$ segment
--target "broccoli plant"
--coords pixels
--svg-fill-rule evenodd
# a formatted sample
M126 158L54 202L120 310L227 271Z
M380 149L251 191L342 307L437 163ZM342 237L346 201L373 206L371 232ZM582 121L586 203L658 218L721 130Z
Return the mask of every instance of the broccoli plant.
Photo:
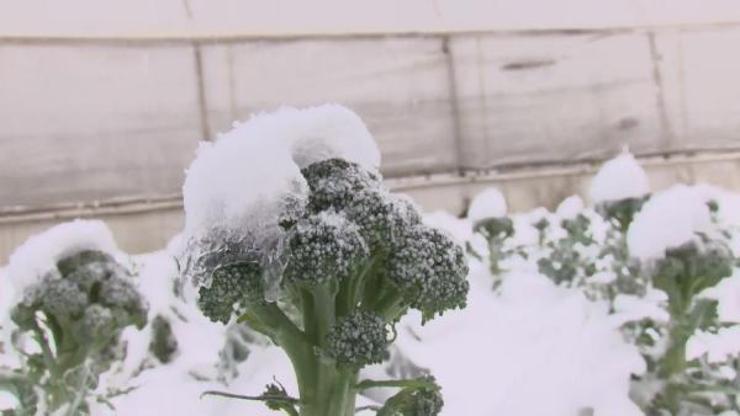
M702 291L715 285L732 274L733 255L724 243L702 236L702 240L690 242L678 247L666 250L665 256L657 263L653 276L653 285L667 294L668 300L667 308L670 315L670 321L666 329L665 348L655 360L655 364L651 374L647 377L657 381L658 388L656 393L646 406L650 415L673 414L713 414L711 402L707 396L718 393L715 385L702 381L702 371L698 362L687 362L686 347L691 336L698 330L716 331L720 325L717 314L717 301L698 296Z
M25 288L22 299L11 309L11 318L17 327L13 336L25 362L23 368L0 374L0 388L4 387L17 396L21 405L18 414L34 414L37 405L53 413L57 411L69 415L89 414L87 400L96 386L99 374L106 370L121 353L118 341L121 331L128 326L143 327L147 319L147 305L133 284L130 273L111 256L101 251L83 250L61 258L56 264L56 268L43 276L40 280ZM27 343L19 342L25 337L35 340L36 349L27 349Z
M235 319L268 337L286 352L294 368L299 392L299 398L290 397L282 386L270 385L263 395L250 398L262 400L272 409L303 416L347 416L355 414L355 397L362 390L383 385L399 387L401 391L378 411L384 415L436 415L443 404L433 379L390 380L359 380L359 372L363 367L386 360L395 335L394 324L410 309L418 310L425 322L449 310L465 306L468 289L466 260L462 249L442 232L424 225L416 209L408 200L388 193L382 186L380 175L352 162L336 158L312 163L300 171L309 188L307 203L281 212L279 223L283 231L276 245L258 246L248 235L236 236L221 242L191 241L182 263L191 271L184 274L193 278L199 293L198 303L203 313L213 321L227 323Z
M491 273L495 276L499 275L502 271L500 263L507 255L504 242L514 234L514 229L512 220L507 217L495 217L493 218L488 218L477 221L473 226L473 231L482 235L488 243L488 260ZM480 258L480 255L468 244L467 248L469 253Z

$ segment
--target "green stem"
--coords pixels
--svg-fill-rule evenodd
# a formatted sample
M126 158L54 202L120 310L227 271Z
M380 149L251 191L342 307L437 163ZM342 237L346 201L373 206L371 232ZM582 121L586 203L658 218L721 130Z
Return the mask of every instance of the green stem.
M422 388L435 389L439 387L432 379L424 377L412 379L386 380L364 380L356 384L355 388L360 391L372 388L385 387L414 388Z
M76 394L69 407L66 412L66 416L73 416L77 414L80 407L83 403L88 390L88 382L90 375L90 366L89 362L84 365L84 371L81 377L80 383L76 390Z
M271 402L287 413L291 416L300 416L296 410L294 406L300 403L298 399L284 395L266 394L255 396L243 395L226 392L209 390L202 393L201 398L208 396L216 396L236 399L256 401Z
M386 288L375 302L371 305L371 309L383 318L387 322L394 322L406 308L401 292L393 288Z
M59 372L54 355L49 347L48 340L45 335L42 329L38 325L34 320L32 329L37 341L40 346L42 351L42 355L46 366L49 370L52 377L59 377Z
M374 257L363 266L359 273L341 283L340 289L336 301L336 314L337 318L344 316L354 311L360 302L360 298L376 264L378 263L378 257Z
M357 371L348 369L337 368L333 363L326 363L318 362L318 370L315 375L315 384L318 388L313 393L313 395L305 395L301 391L301 416L353 416L357 390L353 388L357 377Z
M294 368L300 392L312 390L313 381L309 375L315 370L315 355L313 346L304 332L295 325L274 302L260 305L253 305L246 314L238 320L249 322L251 326L269 337L286 352Z

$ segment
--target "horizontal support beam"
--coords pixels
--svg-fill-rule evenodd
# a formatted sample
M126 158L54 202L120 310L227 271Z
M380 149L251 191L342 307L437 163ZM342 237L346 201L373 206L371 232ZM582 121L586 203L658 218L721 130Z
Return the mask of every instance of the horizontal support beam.
M0 44L40 45L79 45L83 44L113 46L160 46L170 44L224 44L251 41L333 40L338 41L350 41L359 39L398 38L441 38L451 36L492 36L509 37L532 36L582 35L595 34L607 36L609 35L658 32L691 32L696 31L740 28L740 22L717 22L711 23L667 24L603 27L542 28L522 29L524 28L478 29L467 30L455 29L444 30L436 29L409 31L357 31L314 33L265 33L253 32L193 34L189 33L154 33L127 35L58 35L0 34Z
M595 174L601 161L591 160L572 163L544 163L536 165L493 167L489 169L467 169L460 172L448 172L425 175L417 175L385 179L386 184L392 191L412 194L416 191L444 187L464 186L469 184L523 181L540 178ZM42 207L0 207L0 224L8 224L41 221L62 221L82 217L95 217L115 215L126 215L183 209L182 195L178 193L148 197L118 198L104 201L82 202L75 202ZM676 165L697 164L728 161L740 161L740 150L732 151L713 152L709 151L646 155L637 158L646 169L653 167L670 167Z

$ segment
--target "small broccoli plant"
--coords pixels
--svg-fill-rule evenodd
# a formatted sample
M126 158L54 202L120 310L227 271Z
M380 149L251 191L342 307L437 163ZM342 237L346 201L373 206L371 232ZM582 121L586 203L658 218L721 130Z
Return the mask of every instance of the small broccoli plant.
M653 273L653 283L656 288L666 292L668 299L667 309L670 315L670 321L665 331L664 348L652 362L650 373L645 379L652 379L653 388L647 388L656 392L647 404L643 404L649 414L661 415L666 414L713 414L711 396L721 393L713 383L707 383L699 361L687 362L686 353L687 343L697 330L716 331L721 326L717 314L717 301L698 296L702 291L715 285L732 274L734 260L731 252L723 242L702 236L701 240L693 241L678 247L666 250L665 257L659 260Z
M293 205L279 216L282 233L278 243L258 247L246 234L218 244L197 241L189 246L198 248L186 255L182 264L195 265L193 277L199 292L198 303L203 313L214 321L226 323L236 319L268 337L285 351L293 364L299 390L299 398L290 397L282 386L270 385L264 394L253 398L264 400L269 407L292 415L313 416L347 416L355 414L355 397L361 390L381 386L394 386L402 390L377 413L385 415L436 415L442 405L438 387L432 379L392 380L358 380L358 374L363 367L385 361L394 336L394 324L410 309L420 310L423 321L432 319L448 310L465 307L468 289L466 260L462 249L442 232L424 225L415 207L406 199L390 194L383 188L379 174L347 160L335 158L312 163L300 171L309 189L307 202L298 208Z
M496 187L491 187L478 194L471 202L467 212L468 219L472 222L473 232L483 237L487 243L488 247L487 259L492 276L499 276L503 271L500 264L502 260L511 255L512 247L508 247L506 243L513 235L515 231L513 221L507 215L507 203L503 194ZM466 246L468 253L478 259L483 261L483 256L475 250L469 241Z
M514 231L513 223L511 219L507 217L495 217L493 218L488 218L476 221L473 225L473 231L483 236L488 244L488 262L491 273L495 276L499 275L502 271L500 263L504 259L509 255L504 242L513 235ZM468 252L475 256L481 257L468 243Z
M105 252L93 250L83 250L65 256L56 263L56 267L34 283L26 287L19 302L11 309L11 319L17 327L13 335L20 353L24 358L24 368L0 374L0 388L10 386L11 393L17 394L21 406L17 414L34 414L36 407L67 415L89 414L87 399L92 396L97 384L99 374L108 369L121 353L118 341L122 329L131 326L142 328L147 321L147 305L135 287L129 271ZM33 346L19 341L25 338L34 340Z

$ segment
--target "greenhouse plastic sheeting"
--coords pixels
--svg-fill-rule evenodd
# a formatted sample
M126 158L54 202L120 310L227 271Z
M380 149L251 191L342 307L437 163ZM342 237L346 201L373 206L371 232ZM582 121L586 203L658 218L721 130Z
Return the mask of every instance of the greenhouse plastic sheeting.
M611 156L627 144L637 155L740 147L740 84L733 82L740 70L740 58L729 52L740 39L740 29L726 26L698 30L596 31L538 34L472 34L405 36L318 37L303 39L249 39L201 42L177 41L44 41L0 43L0 208L18 205L39 206L122 197L151 196L179 193L184 172L200 139L212 137L256 111L273 109L282 104L307 105L331 101L345 104L359 112L381 145L384 173L391 177L547 163L562 164Z

